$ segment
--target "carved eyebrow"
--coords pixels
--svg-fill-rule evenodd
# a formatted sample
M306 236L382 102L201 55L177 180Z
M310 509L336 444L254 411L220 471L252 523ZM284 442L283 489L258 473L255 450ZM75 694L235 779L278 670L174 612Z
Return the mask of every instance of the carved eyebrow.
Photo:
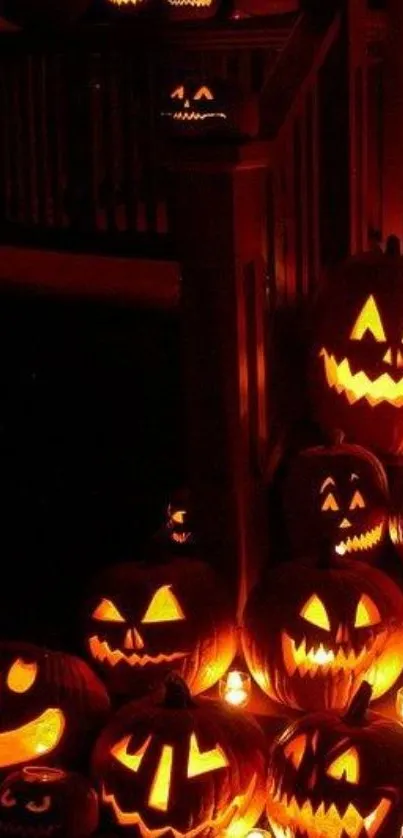
M333 759L337 755L341 755L347 747L351 746L351 743L348 737L344 737L333 746L332 746L326 756L330 759Z
M330 486L335 486L335 482L333 478L331 477L327 477L322 484L319 491L320 491L320 493L324 492L327 487Z
M350 481L353 482L355 480L359 480L359 475L355 474L357 473L352 473L350 477Z

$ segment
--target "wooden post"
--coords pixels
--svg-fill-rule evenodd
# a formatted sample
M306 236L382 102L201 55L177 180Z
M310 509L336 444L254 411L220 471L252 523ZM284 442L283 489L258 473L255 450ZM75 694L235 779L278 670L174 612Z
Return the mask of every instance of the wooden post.
M403 137L403 3L399 0L387 0L387 9L389 18L387 40L385 47L384 70L384 117L383 121L384 133L384 156L383 169L384 173L383 192L383 239L393 233L403 238L403 170L402 159Z
M239 610L266 554L266 527L265 492L262 475L267 437L266 408L265 296L266 292L266 170L268 163L268 145L251 143L245 147L224 149L187 149L171 165L171 228L174 232L182 274L183 346L189 434L189 476L196 516L209 556L225 574L229 584L239 582L238 595Z

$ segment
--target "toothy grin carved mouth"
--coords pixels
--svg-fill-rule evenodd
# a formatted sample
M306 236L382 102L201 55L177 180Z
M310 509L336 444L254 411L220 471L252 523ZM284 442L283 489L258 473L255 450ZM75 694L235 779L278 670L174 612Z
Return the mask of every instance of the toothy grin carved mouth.
M338 555L343 556L348 553L364 551L371 549L379 543L382 537L383 529L383 523L380 523L379 525L358 536L348 537L345 541L341 541L335 548L335 551Z
M113 667L123 661L127 664L132 667L138 666L143 667L149 664L159 664L182 659L187 656L188 652L177 652L170 654L160 654L153 656L146 654L139 655L136 653L127 654L119 649L111 649L107 641L101 641L98 636L93 636L89 638L89 646L92 657L97 660L108 663Z
M57 708L48 708L39 716L28 723L16 729L0 732L0 769L22 763L28 763L51 752L58 744L63 734L65 726L65 718L63 712Z
M334 803L328 806L322 801L316 808L308 798L303 804L299 804L295 797L283 792L282 795L273 780L269 793L268 816L275 838L291 838L291 836L306 834L316 838L327 836L334 838L341 838L346 835L350 838L374 838L378 832L391 807L391 801L386 798L382 798L376 807L366 816L361 815L355 805L349 803L343 813L339 811Z
M384 373L374 380L370 379L365 372L360 371L355 374L352 373L349 362L346 357L338 364L334 355L328 353L324 347L319 351L319 357L323 357L326 377L329 388L334 388L338 394L343 393L350 404L354 404L358 400L365 399L372 407L385 402L394 407L400 408L403 404L403 378L398 381L394 380L388 373Z
M227 835L231 838L231 823L238 812L247 812L252 802L257 782L257 775L254 773L245 794L237 796L217 818L212 818L185 832L180 831L171 826L154 829L149 829L138 812L126 812L121 809L114 795L108 792L103 785L101 794L103 802L110 805L119 824L126 826L137 826L142 838L158 838L169 835L175 838L196 838L201 833L212 831L216 834L227 829Z
M219 112L210 112L202 113L194 111L182 112L163 112L161 116L167 116L171 117L174 121L202 121L208 119L226 119L226 114ZM178 3L171 3L171 5L176 5L180 6L185 4L180 2Z
M285 631L282 636L282 644L283 656L288 675L292 676L297 671L299 675L303 677L307 675L312 678L318 674L323 676L329 674L335 676L339 673L358 675L363 667L367 670L374 661L377 654L383 650L387 632L381 632L373 641L373 639L357 653L351 648L347 650L340 646L335 651L325 647L322 643L318 646L313 646L307 649L306 638L298 645Z

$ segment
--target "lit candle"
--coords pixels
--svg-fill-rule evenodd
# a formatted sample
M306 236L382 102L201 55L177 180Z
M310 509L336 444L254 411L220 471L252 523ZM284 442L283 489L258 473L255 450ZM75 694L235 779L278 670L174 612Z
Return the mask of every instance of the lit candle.
M239 708L246 706L250 699L251 687L251 683L250 674L236 670L227 673L227 675L221 680L219 685L220 697L227 703Z
M246 838L271 838L271 833L263 829L258 828L254 828L247 833Z

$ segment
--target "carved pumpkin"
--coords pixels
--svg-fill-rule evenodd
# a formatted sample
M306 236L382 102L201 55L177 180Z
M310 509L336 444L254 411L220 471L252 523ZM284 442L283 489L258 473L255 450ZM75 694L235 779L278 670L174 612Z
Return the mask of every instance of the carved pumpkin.
M328 282L318 300L311 374L312 401L316 417L326 432L338 427L345 431L351 439L387 455L400 455L403 450L403 260L389 248L387 255L377 252L352 258L346 263L334 269L328 278Z
M244 615L243 648L250 671L261 688L273 699L298 709L342 709L346 707L363 679L368 678L374 685L374 698L379 697L391 687L403 669L401 646L403 639L403 596L393 581L381 571L369 565L335 560L334 565L328 569L287 562L268 572L264 582L257 585L249 598Z
M403 761L403 726L395 721L366 710L371 690L364 682L344 718L329 712L306 715L286 730L272 750L269 766L269 782L267 811L274 838L317 836L323 838L399 838L403 822L403 798L402 791Z
M169 18L175 21L180 20L199 20L213 17L217 14L220 4L220 0L164 0L164 7Z
M161 111L161 117L168 133L174 137L197 137L204 136L221 138L229 135L254 137L258 132L259 118L258 101L256 95L250 94L246 96L231 87L222 80L208 80L194 74L175 81L169 85Z
M162 681L169 671L175 670L184 677L193 693L202 692L217 682L230 665L236 651L236 639L233 615L222 584L208 565L196 559L175 558L170 561L157 563L126 563L108 568L95 582L92 595L88 604L87 648L93 660L97 664L112 692L129 695L141 694Z
M12 835L29 836L33 838L79 838L86 838L96 830L98 823L98 797L85 778L77 774L54 768L35 766L27 766L9 775L0 786L0 835Z
M82 16L89 6L92 0L5 0L4 9L4 15L6 18L16 22L23 26L36 27L45 27L49 25L59 27L70 23Z
M0 644L0 768L2 772L15 766L40 761L53 764L70 763L84 753L92 734L102 723L109 709L109 701L105 688L85 662L71 655L42 649L32 645L14 642Z
M317 555L319 545L325 540L334 555L374 562L383 547L388 529L388 490L386 473L378 459L364 448L339 441L331 447L320 446L302 451L291 464L285 484L283 499L288 531L294 556Z
M174 834L178 838L195 838L215 835L222 832L229 836L244 835L257 821L264 807L266 778L266 742L258 725L244 713L227 709L220 703L207 699L192 699L182 680L174 676L167 680L165 698L160 694L133 702L121 708L100 735L93 756L93 771L104 803L113 821L123 827L136 827L142 838Z

